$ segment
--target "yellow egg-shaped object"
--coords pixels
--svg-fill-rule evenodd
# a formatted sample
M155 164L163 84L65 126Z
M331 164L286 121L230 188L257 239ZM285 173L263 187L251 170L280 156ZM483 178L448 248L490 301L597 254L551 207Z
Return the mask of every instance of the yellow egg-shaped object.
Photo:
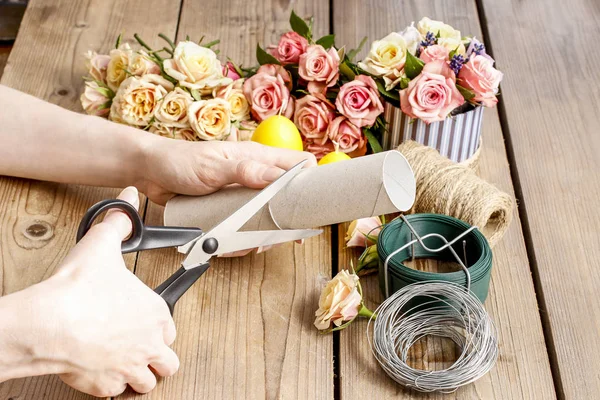
M258 126L254 132L251 139L252 141L260 143L264 145L301 151L303 150L303 145L301 136L295 124L289 119L280 115L275 115L263 120Z
M320 161L319 159L318 165L323 165L342 161L349 160L352 158L343 152L335 151L325 155Z

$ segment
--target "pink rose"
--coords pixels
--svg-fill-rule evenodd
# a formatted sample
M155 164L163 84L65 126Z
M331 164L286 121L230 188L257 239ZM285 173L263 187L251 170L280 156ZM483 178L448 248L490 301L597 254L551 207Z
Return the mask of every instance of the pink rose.
M270 49L271 54L279 61L283 64L296 64L299 62L300 56L306 52L308 45L308 41L297 33L292 31L286 33L281 36L278 46Z
M474 101L480 102L487 107L493 107L498 101L496 95L498 91L499 84L503 77L503 73L494 68L492 59L482 55L472 55L467 63L464 64L459 73L458 79L461 86L472 90L475 94Z
M337 116L329 125L328 132L328 136L331 141L337 143L341 152L348 153L352 153L358 150L366 149L366 141L362 133L361 129L352 124L345 116Z
M357 75L354 81L348 82L341 87L336 100L336 106L338 111L349 119L351 123L360 128L373 125L376 119L384 110L375 81L371 77L364 75Z
M278 76L282 78L287 88L290 90L292 89L292 81L290 73L283 67L279 65L271 64L264 64L257 70L257 74L263 73L272 76L276 77Z
M382 223L379 217L375 215L375 217L364 218L352 221L349 226L345 238L347 247L361 247L366 248L376 243L366 237L368 236L375 239L379 236L378 235L382 228Z
M419 118L428 124L430 123L444 120L452 110L463 104L465 100L456 87L456 79L454 73L445 61L437 60L426 64L425 65L420 75L415 78L411 81L406 89L400 91L400 102L402 112L413 118Z
M298 73L302 78L308 82L308 90L311 94L318 93L324 93L327 87L334 86L337 82L339 75L339 67L340 59L336 50L332 46L329 50L325 50L323 46L319 45L309 45L305 53L300 56Z
M111 99L108 97L110 90L99 86L95 81L87 81L85 84L85 91L81 94L80 99L83 109L90 115L105 117L109 114L111 103Z
M329 153L334 152L335 148L333 143L329 141L323 144L318 144L308 140L305 144L305 150L315 155L316 159L319 160Z
M101 82L106 83L107 68L111 58L110 56L96 53L89 50L86 56L87 58L86 66L89 72L90 76L96 80Z
M294 99L290 96L290 91L281 75L273 76L263 72L255 75L246 80L243 85L243 92L251 107L251 113L255 119L259 122L269 117L280 113L290 119L294 113Z
M324 96L318 95L319 97L307 95L296 101L296 110L293 121L305 138L317 144L322 145L327 141L327 131L330 123L334 117L334 106Z
M437 60L448 61L449 59L449 51L446 47L439 45L433 45L425 48L421 53L419 58L426 63Z
M235 81L236 80L240 79L241 77L236 70L234 65L230 62L227 62L223 67L223 75L228 78L229 78Z

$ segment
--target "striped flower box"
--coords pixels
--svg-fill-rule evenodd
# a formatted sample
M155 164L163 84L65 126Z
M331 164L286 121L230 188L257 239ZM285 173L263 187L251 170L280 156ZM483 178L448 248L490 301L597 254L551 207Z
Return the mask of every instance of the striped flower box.
M436 149L443 155L456 162L462 162L472 157L477 150L480 140L483 115L483 107L479 106L470 111L446 118L444 121L432 123L428 125L419 119L411 119L398 108L390 104L385 104L384 118L388 124L387 129L382 138L382 147L386 150L396 149L399 144L409 140L413 140Z

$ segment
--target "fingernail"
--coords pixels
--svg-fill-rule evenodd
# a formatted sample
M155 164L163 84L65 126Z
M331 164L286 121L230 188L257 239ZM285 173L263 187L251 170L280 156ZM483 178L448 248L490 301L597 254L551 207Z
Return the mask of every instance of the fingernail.
M127 201L137 208L139 205L139 193L136 187L132 186L130 186L123 190L122 194L123 200Z
M277 179L282 175L282 171L280 168L274 167L269 167L265 172L261 178L265 181L271 182Z

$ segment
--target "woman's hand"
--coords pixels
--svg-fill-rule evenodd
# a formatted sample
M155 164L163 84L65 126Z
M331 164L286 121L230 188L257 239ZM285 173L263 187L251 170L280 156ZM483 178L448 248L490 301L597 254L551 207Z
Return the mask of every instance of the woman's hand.
M143 176L141 181L135 184L153 201L163 205L176 194L201 195L213 192L229 184L236 183L253 188L262 188L278 178L285 171L305 159L309 160L307 166L316 166L315 157L310 153L264 146L253 142L188 142L162 138L155 138L158 140L150 141L144 152L146 161L140 168Z
M129 385L138 392L148 392L156 386L156 375L167 376L174 374L179 366L178 357L169 347L176 337L175 326L165 301L126 268L120 251L122 239L129 234L132 226L127 216L117 211L109 211L103 222L94 226L69 254L51 278L22 291L3 297L0 301L0 346L4 349L0 358L0 381L17 377L53 373L75 389L100 397L118 395ZM137 206L138 194L134 187L123 190L119 197Z

